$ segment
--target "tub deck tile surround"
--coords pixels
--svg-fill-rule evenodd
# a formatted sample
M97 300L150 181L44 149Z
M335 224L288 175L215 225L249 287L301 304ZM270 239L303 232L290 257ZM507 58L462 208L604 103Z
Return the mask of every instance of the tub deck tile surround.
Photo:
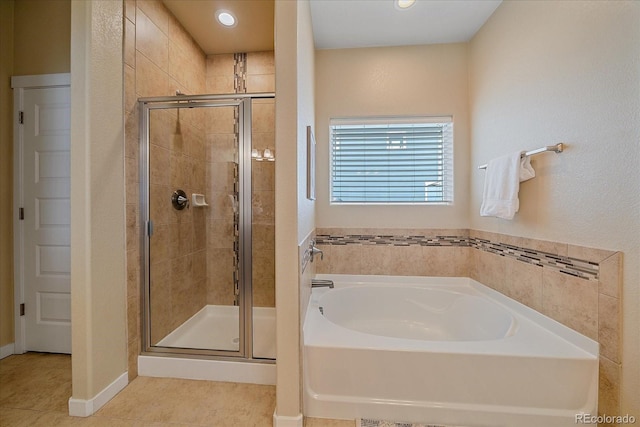
M439 235L429 237L425 234L403 235L381 234L356 234L336 235L319 233L317 236L318 244L336 246L359 245L363 247L370 246L386 246L403 247L414 246L437 247L470 247L501 256L514 258L522 262L552 268L566 274L593 281L598 281L599 264L592 261L570 257L500 242L496 242L480 238L463 236Z
M424 229L320 228L316 230L318 243L326 257L316 265L316 273L355 274L381 274L431 276L465 276L470 277L598 341L600 345L599 413L604 414L619 414L620 410L621 334L621 288L623 254L620 252L469 229Z

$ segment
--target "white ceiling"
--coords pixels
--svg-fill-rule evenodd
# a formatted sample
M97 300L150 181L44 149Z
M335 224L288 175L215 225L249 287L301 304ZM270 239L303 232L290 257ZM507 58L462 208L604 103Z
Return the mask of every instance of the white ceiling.
M417 0L415 4L406 10L397 9L393 0L310 0L315 46L318 49L390 46L465 42L470 40L500 4L502 0Z
M471 39L500 4L502 0L419 0L407 10L397 10L393 0L310 0L315 45L317 49L408 45L465 42ZM274 49L274 0L163 0L164 3L183 25L207 55L224 53L266 51ZM235 13L239 23L233 28L223 28L216 20L214 12L219 9L225 9Z

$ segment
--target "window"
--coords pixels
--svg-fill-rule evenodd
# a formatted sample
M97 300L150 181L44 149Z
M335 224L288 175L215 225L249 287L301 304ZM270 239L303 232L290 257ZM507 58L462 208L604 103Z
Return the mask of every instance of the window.
M331 204L444 204L453 202L453 125L451 117L409 117L397 118L330 119L331 161Z

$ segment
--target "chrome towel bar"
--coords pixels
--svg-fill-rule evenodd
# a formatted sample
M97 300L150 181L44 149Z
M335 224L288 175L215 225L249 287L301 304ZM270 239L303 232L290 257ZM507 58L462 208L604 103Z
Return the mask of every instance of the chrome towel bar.
M563 152L564 148L564 144L562 143L557 143L559 144L544 147L523 153L521 157L525 157L530 156L541 153L546 152L552 151L556 153L560 153ZM478 166L478 169L485 169L487 168L487 164L483 164L485 165Z

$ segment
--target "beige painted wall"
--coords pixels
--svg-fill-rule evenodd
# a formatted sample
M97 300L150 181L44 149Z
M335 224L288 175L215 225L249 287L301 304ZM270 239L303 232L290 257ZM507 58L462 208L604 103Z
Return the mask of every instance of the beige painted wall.
M14 343L13 300L13 256L12 221L13 215L12 195L13 175L12 158L13 134L12 130L13 122L13 112L12 91L10 87L10 78L13 72L13 21L14 1L1 1L0 6L0 149L0 198L8 202L0 211L0 275L0 347Z
M0 62L2 66L0 73L0 146L2 150L0 158L0 196L9 202L0 212L0 261L0 347L14 342L13 301L14 297L13 288L13 207L11 203L13 190L12 146L13 142L13 95L10 85L10 77L14 75L24 75L62 73L70 71L70 0L2 0L0 4Z
M314 124L315 120L315 88L314 45L309 6L309 1L303 1L298 8L298 41L297 64L297 112L298 116L297 143L297 178L298 186L297 190L298 200L298 243L302 242L315 227L315 202L307 199L307 126L311 126L312 130L316 131Z
M15 0L14 21L14 75L24 75L58 73L66 73L70 71L70 38L71 0Z
M624 252L622 369L621 412L640 416L640 333L640 185L640 123L637 118L640 107L640 3L631 1L609 2L574 1L562 2L517 1L503 3L475 37L470 46L470 98L472 137L470 226L474 229L620 251ZM484 174L474 167L505 153L561 142L567 142L567 150L560 155L546 154L535 157L532 163L538 176L520 187L520 211L513 221L479 217Z
M321 227L365 227L466 228L468 220L469 134L467 44L448 44L440 45L328 50L316 51L316 123L317 161L316 165L317 191L316 226ZM411 115L428 115L433 116L454 115L454 204L445 206L330 206L329 201L329 119L335 117L358 117L371 115L376 116Z
M275 37L276 93L276 153L277 157L276 180L276 298L277 316L276 320L277 340L277 400L276 417L284 423L295 422L302 426L300 383L300 299L300 273L298 265L298 246L307 236L313 227L313 203L306 201L306 183L306 171L297 164L306 151L306 126L313 123L313 93L311 77L302 75L313 69L310 10L308 0L294 2L277 1L275 6L276 32Z
M72 399L82 401L92 398L127 371L125 239L123 72L123 1L74 0L72 4L71 122L71 247L72 325L72 394Z

